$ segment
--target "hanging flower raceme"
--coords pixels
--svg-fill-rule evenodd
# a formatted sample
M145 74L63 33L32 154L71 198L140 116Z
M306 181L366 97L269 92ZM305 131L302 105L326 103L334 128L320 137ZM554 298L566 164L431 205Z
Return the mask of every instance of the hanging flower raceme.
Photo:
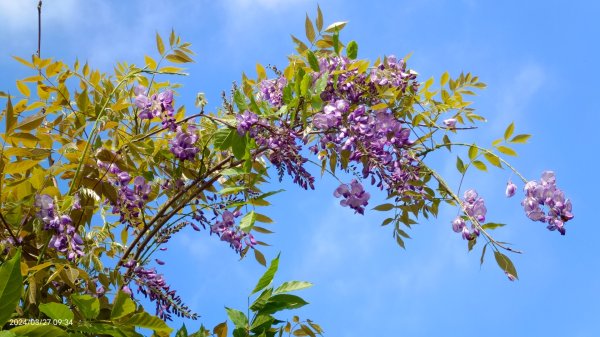
M200 150L194 145L198 139L198 135L195 127L189 126L185 132L180 126L177 128L177 132L174 138L169 141L170 151L179 159L183 161L188 160L194 160L196 155Z
M48 246L53 249L66 255L67 259L71 261L84 255L83 246L83 240L77 232L72 220L70 216L65 214L60 215L55 208L54 201L50 196L44 194L36 197L35 205L38 209L38 216L44 224L44 229L52 233Z
M221 215L221 220L214 223L210 228L210 232L218 235L222 241L228 242L230 245L236 252L241 253L244 248L244 243L248 246L252 247L257 243L252 234L242 231L239 227L235 226L235 219L242 214L238 211L232 212L226 209Z
M122 170L114 164L108 164L99 160L97 162L98 167L101 171L106 172L106 179L117 187L117 198L113 201L109 201L113 207L111 213L120 215L120 223L126 223L132 226L136 226L139 222L140 213L147 201L151 191L151 187L141 175L133 179L133 188L129 186L132 179L129 173Z
M556 230L564 236L566 232L564 226L565 223L573 218L571 201L565 198L564 192L556 187L556 180L554 172L550 171L544 171L539 182L535 181L531 181L526 184L524 188L525 193L525 197L522 202L527 217L534 221L539 221L548 224L547 228L552 231ZM547 207L547 212L542 208L545 206Z
M478 194L475 190L471 189L465 192L462 200L464 212L469 216L466 217L457 216L452 222L452 228L454 232L461 233L464 240L472 240L480 235L479 224L485 221L485 218L487 211L485 204L484 199L478 196ZM465 220L465 218L471 222L471 228L469 229Z
M283 103L283 90L287 84L287 80L282 76L275 79L267 79L260 82L259 91L257 95L258 100L267 101L277 109L281 107Z
M162 121L163 127L169 128L171 131L175 131L177 127L174 117L173 96L173 92L170 90L166 90L158 94L148 97L146 88L140 85L134 88L134 94L136 95L135 102L136 106L140 109L137 116L141 119L151 119L155 117L160 117Z

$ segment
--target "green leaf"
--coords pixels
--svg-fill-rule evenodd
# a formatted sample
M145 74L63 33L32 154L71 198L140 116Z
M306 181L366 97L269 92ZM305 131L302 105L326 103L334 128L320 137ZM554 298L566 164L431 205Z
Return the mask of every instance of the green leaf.
M476 240L477 242L476 238L472 238L474 239L468 240L468 251L471 251L474 247L476 244Z
M232 132L232 144L231 142L232 151L234 155L237 159L242 159L244 156L246 152L247 140L246 136L241 136L236 132Z
M306 15L305 24L305 33L307 38L311 43L314 42L315 38L315 33L314 28L312 22L309 17L307 13Z
M156 36L156 41L157 49L160 55L164 55L165 50L163 41L157 31Z
M23 287L23 281L20 267L21 249L19 248L13 257L9 260L0 265L0 327L3 326L13 313L20 299Z
M494 254L496 261L498 265L502 270L518 279L518 275L513 263L512 262L507 256L498 251L495 251Z
M311 287L313 284L309 282L301 281L287 281L289 282L285 282L275 289L274 293L276 294L285 293L293 291L305 289Z
M16 336L13 332L6 330L2 331L0 331L0 337L16 337Z
M312 81L311 76L307 75L305 75L302 80L300 86L300 93L302 96L306 96L308 94L308 90Z
M253 211L251 211L245 215L240 221L240 225L239 226L242 231L246 233L249 233L252 229L256 221L256 213Z
M188 337L188 332L184 322L181 328L177 331L174 337Z
M146 312L142 312L134 315L125 322L128 324L133 325L139 327L151 329L157 332L161 332L170 333L172 330L164 321L157 317L153 316Z
M236 90L234 93L234 101L240 112L247 110L246 99L245 95L239 90Z
M501 227L505 226L505 224L499 223L495 223L489 222L491 223L487 223L481 226L485 230L492 230Z
M386 204L381 204L373 208L373 210L380 211L388 211L394 208L394 205L390 203L384 203Z
M135 304L129 295L121 291L119 291L114 301L113 306L111 313L111 318L116 319L120 318L132 313L137 309Z
M245 328L248 324L248 319L244 313L238 310L229 308L226 307L226 309L228 317L232 322L235 326L236 328L239 327Z
M337 32L341 31L348 22L349 21L342 21L340 22L336 22L328 26L325 30L327 32L334 33L332 32Z
M71 309L67 305L60 303L51 302L47 303L43 303L39 305L38 309L48 317L52 319L59 320L74 320L74 315ZM67 324L62 324L65 325Z
M86 319L93 319L97 317L100 311L100 304L98 298L85 294L76 294L71 296L71 299Z
M252 294L253 294L263 289L269 285L272 281L278 268L279 260L280 255L278 254L276 258L272 260L266 272L262 275L254 289L251 293Z
M307 59L312 70L313 70L316 72L320 71L320 69L318 61L315 55L311 50L307 51Z
M514 123L511 123L506 129L504 133L504 139L507 140L511 137L514 131Z
M488 243L486 243L483 248L482 251L482 253L480 259L480 266L483 265L485 256L486 250Z
M332 35L333 47L336 54L337 55L339 55L340 51L340 43L339 38L339 34L337 31Z
M67 332L54 325L40 325L28 324L19 326L10 330L13 333L17 336L36 337L67 337Z
M347 46L346 49L347 57L352 60L357 58L358 52L358 43L357 45L356 41L350 41Z
M214 134L214 145L217 150L224 150L228 149L231 145L233 138L233 133L238 131L232 129L226 128L225 128L217 130Z
M459 156L457 156L456 167L459 173L464 174L466 170L466 169L462 160Z
M266 267L266 260L263 254L257 249L255 248L253 249L255 258L258 263Z
M519 134L521 135L517 135L510 140L511 143L526 143L531 136L532 135L526 134Z
M298 296L294 295L286 294L279 294L271 297L260 311L262 313L267 313L271 314L282 310L297 309L309 303Z
M504 146L498 146L497 148L500 152L505 154L508 155L513 156L517 156L517 153L512 149L508 147Z

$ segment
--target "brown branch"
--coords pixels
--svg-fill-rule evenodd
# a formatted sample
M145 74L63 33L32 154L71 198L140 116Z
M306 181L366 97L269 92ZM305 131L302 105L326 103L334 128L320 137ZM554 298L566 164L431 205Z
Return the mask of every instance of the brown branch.
M18 245L19 243L17 238L10 227L10 226L5 219L1 212L0 213L0 220L3 224L7 230L8 232L15 242L15 245Z

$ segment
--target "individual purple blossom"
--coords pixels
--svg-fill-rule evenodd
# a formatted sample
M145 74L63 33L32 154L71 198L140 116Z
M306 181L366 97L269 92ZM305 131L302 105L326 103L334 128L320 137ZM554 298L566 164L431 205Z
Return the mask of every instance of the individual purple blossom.
M443 123L446 127L450 129L454 129L456 126L457 120L454 118L449 118L451 119L447 119L443 120Z
M355 179L353 179L350 184L342 184L334 191L334 195L336 198L343 197L340 203L343 207L348 206L353 209L354 209L356 213L364 214L365 206L367 206L370 195L369 193L365 191L361 183Z
M510 198L510 197L514 196L516 191L517 187L515 184L510 181L507 184L506 190L505 192L506 196Z
M169 141L170 151L179 159L183 161L188 160L194 160L196 155L199 151L199 148L194 145L198 139L198 135L194 126L189 126L186 133L181 127L177 127L177 132L174 138Z

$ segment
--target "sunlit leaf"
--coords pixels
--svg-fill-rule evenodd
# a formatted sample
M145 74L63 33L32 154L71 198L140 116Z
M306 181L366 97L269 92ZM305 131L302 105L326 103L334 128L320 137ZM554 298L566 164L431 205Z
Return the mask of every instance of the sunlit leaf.
M163 41L159 34L157 32L156 35L156 43L157 49L160 55L164 55L165 50Z
M514 131L514 123L510 123L508 127L506 129L504 133L504 139L507 140L511 137Z
M252 294L256 293L256 292L260 291L269 285L272 281L278 268L279 262L279 253L276 258L272 260L266 272L262 275L254 289L251 293Z
M307 13L306 15L305 24L305 33L307 38L311 43L314 42L315 37L315 33L314 28L312 22L309 17Z

